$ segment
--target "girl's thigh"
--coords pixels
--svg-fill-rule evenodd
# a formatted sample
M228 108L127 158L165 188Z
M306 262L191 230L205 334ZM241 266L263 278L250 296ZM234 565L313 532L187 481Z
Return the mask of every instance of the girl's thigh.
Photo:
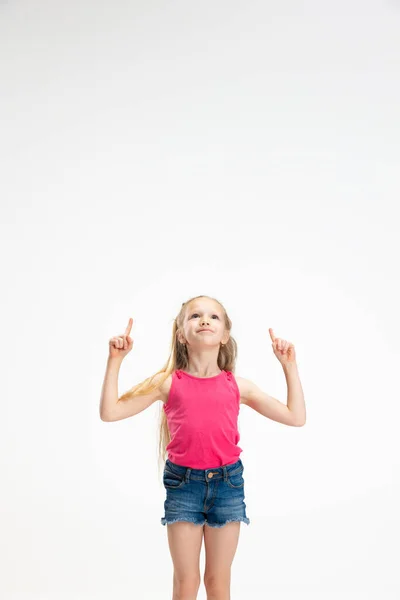
M204 526L185 521L178 521L171 524L167 524L167 530L169 547L174 567L174 576L181 580L192 578L196 579L200 578L200 555L202 546L204 530Z

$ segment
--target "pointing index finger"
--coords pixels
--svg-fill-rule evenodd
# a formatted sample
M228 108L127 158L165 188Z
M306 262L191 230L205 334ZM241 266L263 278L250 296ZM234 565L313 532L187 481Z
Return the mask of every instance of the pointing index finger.
M274 342L276 338L275 337L274 332L273 334L273 330L274 329L270 328L269 329L270 336L273 342Z
M125 331L125 335L129 335L132 327L133 320L134 319L130 318L128 324L128 325Z

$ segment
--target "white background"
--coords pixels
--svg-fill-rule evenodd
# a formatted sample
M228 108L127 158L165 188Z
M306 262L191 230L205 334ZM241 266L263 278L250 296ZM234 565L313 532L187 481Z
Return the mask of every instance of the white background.
M110 338L123 332L132 316L134 348L121 366L119 394L159 370L168 358L173 322L184 300L203 293L221 300L233 322L232 334L239 346L236 374L250 379L266 391L286 403L286 383L281 366L272 351L268 328L295 345L307 412L307 426L295 429L272 421L242 406L240 427L249 527L243 523L232 571L232 600L394 600L400 598L399 565L399 336L398 217L400 150L400 3L396 1L168 1L1 1L0 6L1 247L2 267L1 570L0 596L6 600L172 599L172 565L165 528L160 524L165 494L157 468L159 401L134 418L112 423L101 422L98 409ZM198 599L207 598L202 582Z

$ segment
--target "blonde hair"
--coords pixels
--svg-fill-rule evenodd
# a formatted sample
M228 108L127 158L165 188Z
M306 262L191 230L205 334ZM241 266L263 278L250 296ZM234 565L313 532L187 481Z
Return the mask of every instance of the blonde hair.
M130 389L119 398L119 401L127 400L139 394L147 395L158 387L160 387L173 371L180 369L185 370L188 366L188 353L186 345L179 342L177 335L177 331L182 329L186 310L193 301L199 298L207 298L218 303L222 310L224 317L226 331L231 331L232 323L223 305L217 300L209 296L200 295L189 299L183 303L180 310L173 323L170 355L163 368ZM217 360L218 367L222 370L235 372L235 368L237 355L237 343L231 335L228 342L220 347ZM160 406L158 448L158 467L164 464L167 457L167 453L166 448L171 439L165 412L162 403ZM157 377L157 381L153 380Z

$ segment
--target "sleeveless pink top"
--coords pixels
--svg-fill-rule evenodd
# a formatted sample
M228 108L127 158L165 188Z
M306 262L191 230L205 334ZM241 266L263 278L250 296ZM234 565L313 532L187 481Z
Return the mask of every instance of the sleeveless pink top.
M163 407L165 411L171 439L166 448L170 461L181 466L186 466L195 469L204 469L215 468L237 462L242 451L238 444L240 437L238 429L238 418L240 407L240 392L235 377L231 371L223 371L214 377L200 378L181 370L177 370L172 373L172 380L168 399Z

